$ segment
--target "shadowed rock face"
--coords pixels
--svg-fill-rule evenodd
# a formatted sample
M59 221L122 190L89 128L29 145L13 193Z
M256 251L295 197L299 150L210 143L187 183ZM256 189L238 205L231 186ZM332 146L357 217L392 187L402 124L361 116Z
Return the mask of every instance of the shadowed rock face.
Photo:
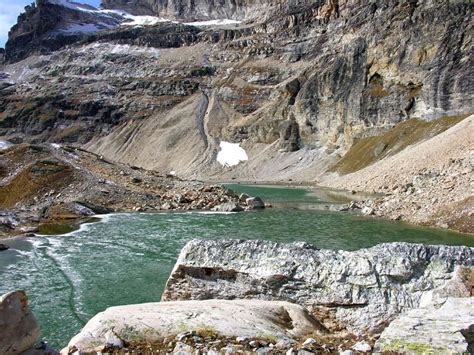
M204 18L244 18L248 13L253 16L245 24L201 28L170 23L130 28L121 26L73 37L49 36L50 30L62 25L48 9L59 5L43 5L44 10L30 9L11 31L5 57L12 61L29 56L24 62L3 66L0 71L0 137L16 140L69 142L80 144L109 158L153 169L176 172L182 177L273 180L281 176L313 180L358 138L377 134L408 118L435 119L447 115L469 113L471 106L470 14L472 5L468 2L358 1L329 0L296 4L292 2L210 2L148 1L127 2L130 11L178 18L183 22ZM220 140L243 143L250 159L236 168L224 169L215 162ZM124 3L107 0L103 6L120 8ZM52 52L40 58L29 54ZM65 9L66 19L76 10ZM279 148L288 151L277 156Z
M19 354L31 348L39 338L39 329L35 318L28 308L28 303L27 296L23 290L8 293L0 297L0 353L7 355Z
M6 51L5 60L13 62L23 59L32 53L42 54L57 50L87 37L87 32L75 32L73 29L81 26L97 27L98 30L116 26L123 20L118 16L114 14L103 14L73 9L44 1L40 1L37 6L35 4L25 7L25 12L19 16L17 24L12 27L9 33L9 39L6 45Z
M321 250L305 243L281 244L263 241L242 241L238 240L216 241L195 240L188 243L183 249L165 288L162 300L244 299L248 298L291 301L307 307L319 321L332 331L348 331L357 335L377 334L400 312L437 301L448 295L459 297L468 297L470 292L468 275L472 274L474 259L474 249L465 247L431 246L402 243L383 244L367 249L350 252L343 251Z

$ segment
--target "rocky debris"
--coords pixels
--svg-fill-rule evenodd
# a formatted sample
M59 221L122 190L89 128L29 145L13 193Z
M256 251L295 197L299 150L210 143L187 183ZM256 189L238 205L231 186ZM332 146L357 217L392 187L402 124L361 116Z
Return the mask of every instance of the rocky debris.
M288 302L253 300L207 300L205 301L188 301L153 303L112 307L98 314L89 321L79 334L72 338L67 347L61 353L88 352L99 352L124 348L124 351L142 346L146 348L165 350L176 353L192 353L198 349L201 353L212 350L218 352L230 348L236 350L255 350L266 347L271 354L278 343L289 348L301 337L307 334L324 332L324 328L302 307Z
M0 242L0 251L4 251L9 249L9 246L4 244L1 244Z
M352 346L352 350L356 351L357 352L371 352L372 350L372 346L365 341L362 341L358 342Z
M435 294L448 294L450 289L463 289L458 285L468 282L457 268L463 265L472 271L474 260L474 249L469 247L431 246L403 243L382 244L374 247L350 252L346 251L321 250L306 243L279 244L267 241L222 240L218 241L192 240L184 247L169 279L162 297L164 301L196 299L248 299L285 300L305 306L330 331L336 333L351 333L358 336L378 333L401 312L417 307Z
M0 152L0 166L5 168L0 188L0 232L2 236L36 231L38 227L46 223L65 222L92 217L97 214L116 212L175 210L210 210L219 205L236 203L238 196L231 191L217 185L205 185L196 181L184 181L176 177L167 177L156 172L133 168L124 164L107 161L102 157L78 148L68 146L36 145L21 144Z
M432 305L428 307L412 309L406 312L397 317L382 333L375 345L375 352L418 353L470 353L474 346L474 331L473 327L474 321L474 297L462 298L453 298L449 297L441 306Z
M21 290L8 293L0 297L0 353L7 355L19 354L33 347L39 337L39 329L35 318L28 308L28 300L25 292Z
M382 197L370 199L361 202L348 209L361 208L363 214L387 217L394 220L401 220L413 223L457 230L472 233L474 229L473 217L474 201L471 192L471 186L474 175L474 165L472 136L474 136L474 116L469 116L454 126L440 134L424 142L409 147L397 154L382 160L357 172L337 178L332 178L323 184L336 188L354 189L360 191L371 191L384 194Z
M257 197L251 197L246 194L241 194L238 199L238 200L216 206L211 210L221 212L238 212L246 210L247 211L252 210L263 209L267 207L267 206L260 197L256 196Z

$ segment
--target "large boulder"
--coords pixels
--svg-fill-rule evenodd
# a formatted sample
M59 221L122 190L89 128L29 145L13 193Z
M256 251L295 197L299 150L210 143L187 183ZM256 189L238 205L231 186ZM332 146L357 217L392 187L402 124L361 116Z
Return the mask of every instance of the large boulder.
M28 300L26 294L23 290L18 290L6 294L0 297L0 354L7 355L19 354L29 349L35 344L39 337L39 329L35 318L28 307Z
M112 307L98 314L89 321L79 334L72 338L67 347L61 353L72 353L76 351L88 353L113 348L132 347L137 344L155 344L176 336L180 338L188 334L213 333L221 337L262 337L279 339L283 341L292 341L294 337L299 337L320 331L321 327L303 307L286 302L253 300L208 300L206 301L191 301L152 303Z
M467 288L456 287L455 279L460 283L459 268L464 265L463 269L472 271L474 248L459 246L431 246L403 243L382 244L371 248L351 251L322 250L306 243L283 244L265 241L222 240L218 241L202 240L192 240L184 247L168 281L162 299L166 301L194 299L257 299L290 301L304 306L331 331L348 331L357 335L380 333L399 313L419 306L421 302L428 303L433 299L448 295L453 286L460 293L455 297L465 297Z
M250 197L246 199L246 204L248 209L263 209L265 208L265 204L263 201L260 197L256 196L257 197Z
M239 212L244 210L238 203L234 202L228 202L216 206L212 208L212 211L221 212L227 212L225 213L234 212Z
M444 304L440 307L433 305L426 307L411 310L401 315L396 319L385 329L376 343L375 348L375 352L418 353L472 353L474 342L474 297L468 298L448 298Z

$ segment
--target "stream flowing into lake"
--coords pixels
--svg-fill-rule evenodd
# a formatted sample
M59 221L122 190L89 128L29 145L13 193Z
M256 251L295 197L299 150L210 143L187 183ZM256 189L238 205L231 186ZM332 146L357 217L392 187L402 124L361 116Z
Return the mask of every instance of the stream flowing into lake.
M385 242L403 241L432 244L467 245L474 246L474 237L446 231L416 227L401 223L366 217L351 213L333 212L324 209L328 202L342 202L345 198L338 195L296 188L268 187L235 185L231 187L238 191L246 191L253 195L259 195L267 202L272 203L274 207L262 211L222 214L207 212L189 212L114 214L103 217L100 222L82 225L81 230L65 235L45 236L9 241L12 248L0 254L0 294L16 289L25 289L30 298L31 306L40 323L43 338L49 341L52 346L59 349L65 346L70 338L94 315L110 306L159 301L166 281L181 249L186 242L194 238L217 239L235 238L246 239L262 239L280 242L305 241L322 248L352 250Z

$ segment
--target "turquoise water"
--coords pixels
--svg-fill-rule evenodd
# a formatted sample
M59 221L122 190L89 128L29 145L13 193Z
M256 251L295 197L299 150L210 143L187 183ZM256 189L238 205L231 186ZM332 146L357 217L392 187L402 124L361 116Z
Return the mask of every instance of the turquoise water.
M8 242L13 248L0 254L0 295L12 289L24 288L29 295L32 307L40 322L43 337L58 349L64 347L68 341L92 316L110 306L155 301L159 301L166 281L182 246L189 240L195 238L218 239L224 238L263 239L282 242L306 241L323 248L354 250L384 242L403 241L436 244L467 245L474 246L474 237L439 230L419 228L404 224L363 217L353 214L324 211L325 200L344 200L342 196L323 193L315 193L302 189L247 186L233 186L237 190L244 190L254 195L258 194L276 207L267 210L232 214L220 214L201 212L142 214L117 214L106 216L101 222L84 225L79 231L63 236L36 237Z

